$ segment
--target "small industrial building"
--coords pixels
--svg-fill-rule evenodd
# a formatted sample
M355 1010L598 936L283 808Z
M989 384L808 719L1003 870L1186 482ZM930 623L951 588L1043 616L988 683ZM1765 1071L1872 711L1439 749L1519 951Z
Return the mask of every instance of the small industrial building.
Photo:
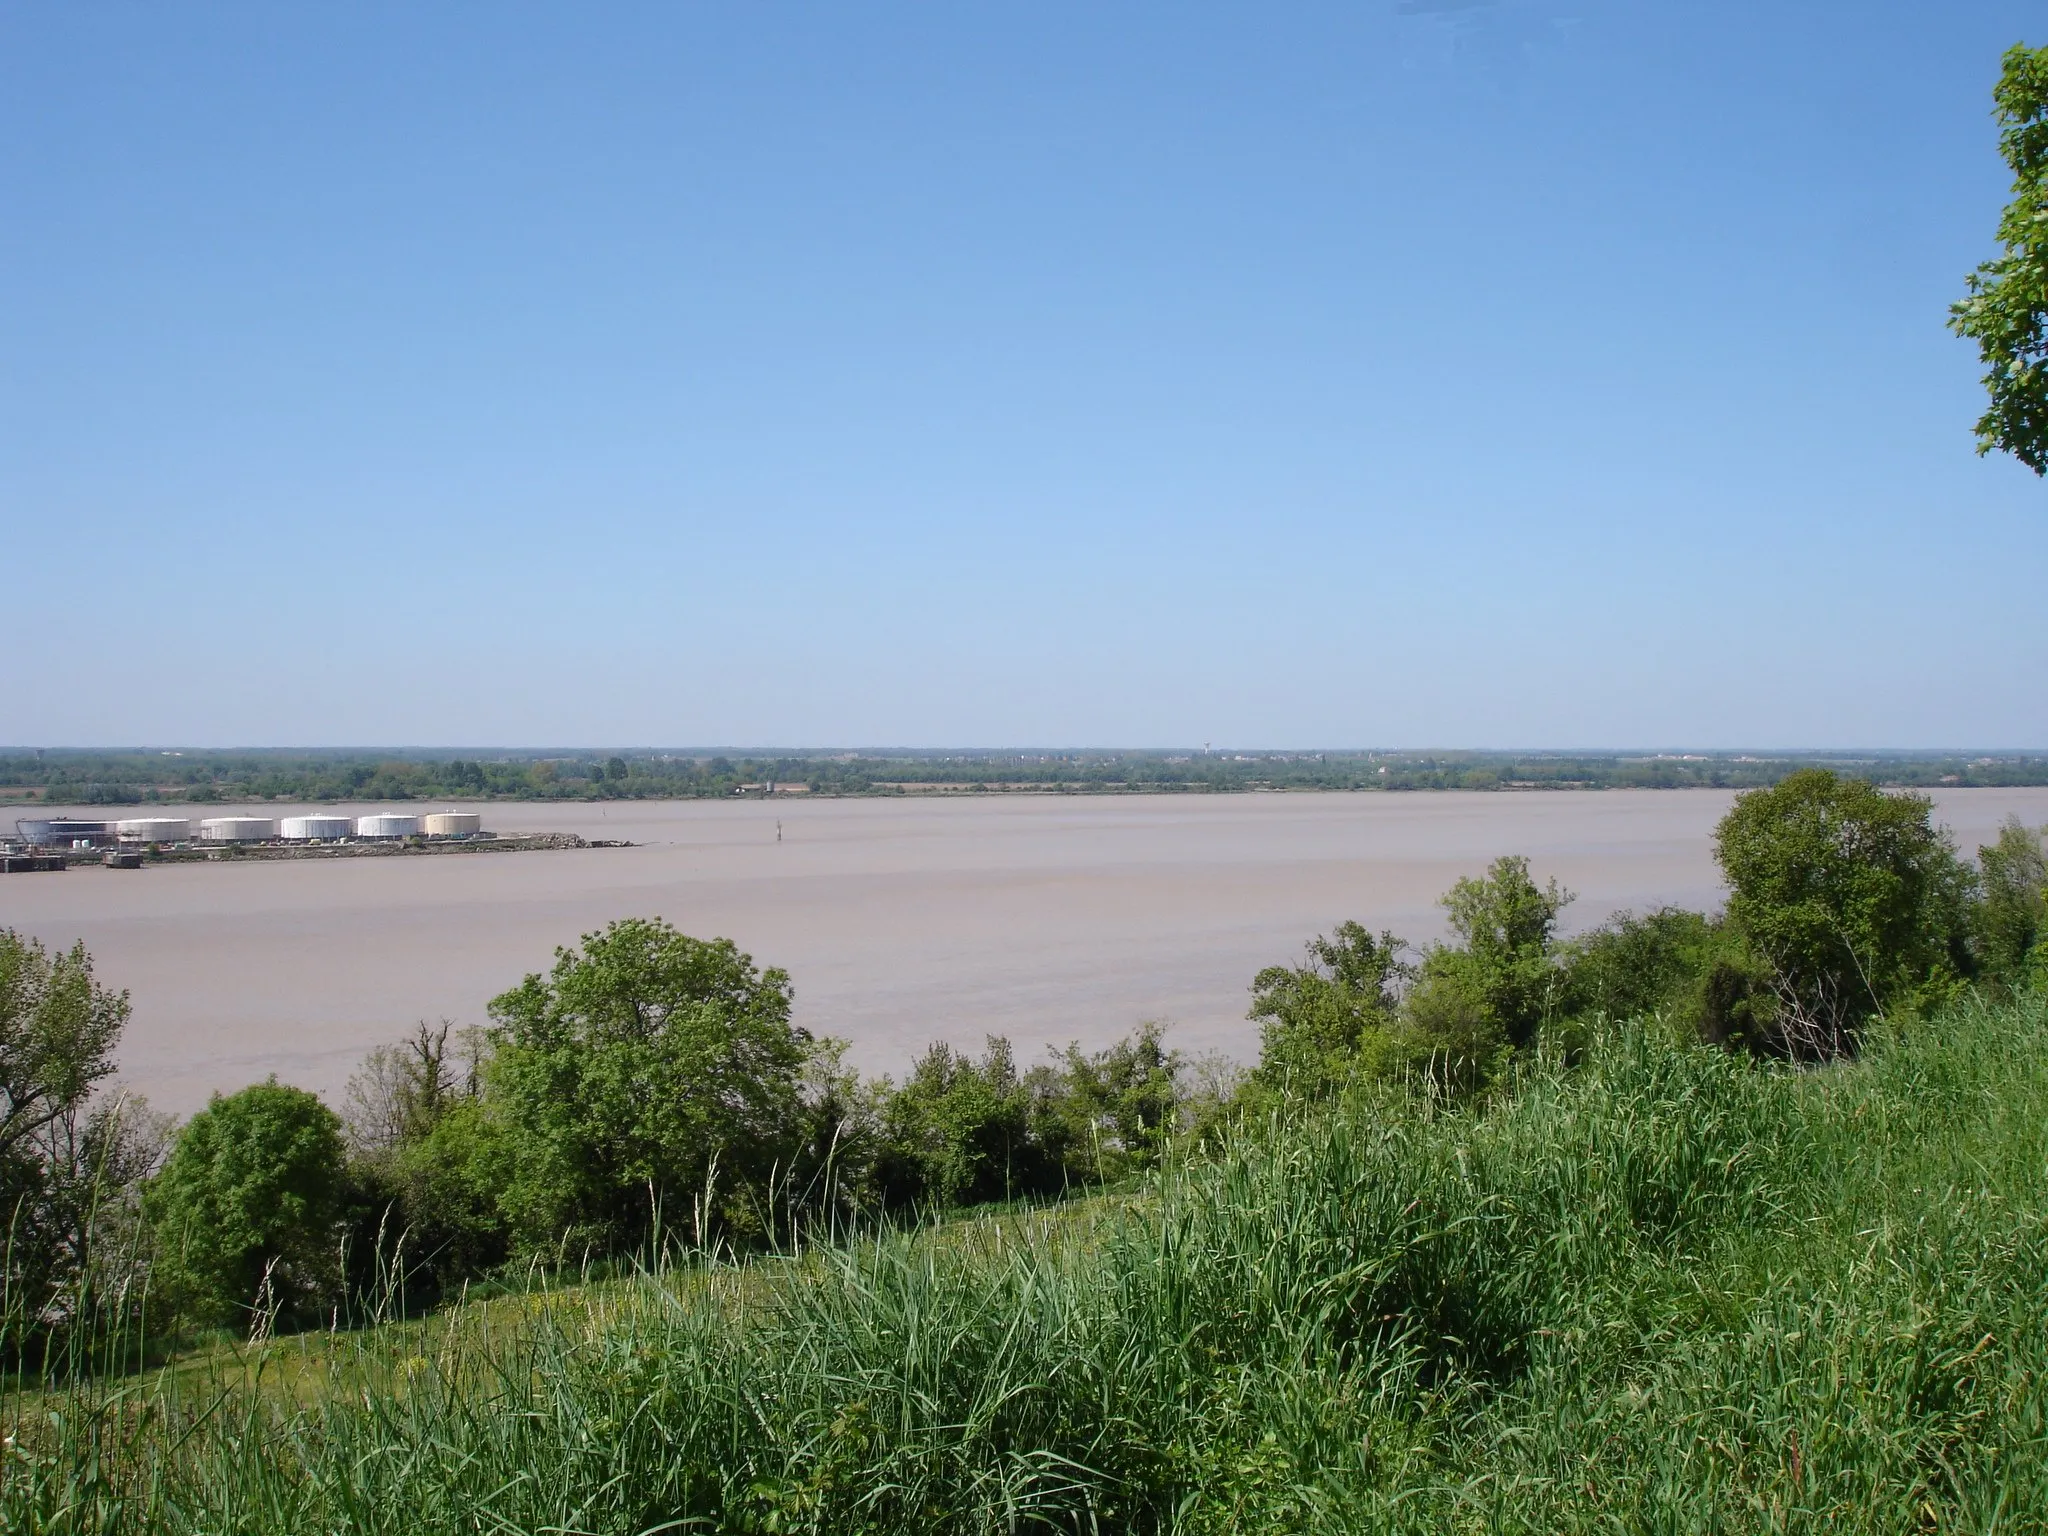
M17 819L16 826L19 840L31 846L67 848L83 846L96 847L109 847L117 840L115 826L111 822L71 818Z

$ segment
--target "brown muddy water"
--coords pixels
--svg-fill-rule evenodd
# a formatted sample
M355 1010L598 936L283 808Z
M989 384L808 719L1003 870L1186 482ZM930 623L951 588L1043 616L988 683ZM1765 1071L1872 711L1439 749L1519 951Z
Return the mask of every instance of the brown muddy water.
M1715 906L1721 895L1708 838L1731 796L1710 790L1575 793L1266 794L1108 797L970 796L943 799L475 805L492 831L569 831L639 847L468 856L179 866L0 877L0 923L64 946L84 940L105 982L131 991L134 1013L120 1052L123 1081L174 1113L271 1074L337 1098L364 1053L424 1018L485 1023L487 999L550 963L554 949L616 917L661 915L691 934L731 937L758 960L791 972L800 1024L851 1041L850 1059L866 1071L899 1071L932 1039L977 1048L987 1033L1009 1034L1025 1064L1070 1041L1099 1046L1147 1018L1167 1019L1182 1050L1255 1056L1258 1032L1244 1018L1249 983L1260 966L1297 958L1306 939L1348 917L1422 942L1443 933L1437 895L1499 854L1520 853L1578 893L1566 927L1582 930L1622 907ZM2048 823L2048 789L1943 792L1936 811L1968 853L2009 814Z

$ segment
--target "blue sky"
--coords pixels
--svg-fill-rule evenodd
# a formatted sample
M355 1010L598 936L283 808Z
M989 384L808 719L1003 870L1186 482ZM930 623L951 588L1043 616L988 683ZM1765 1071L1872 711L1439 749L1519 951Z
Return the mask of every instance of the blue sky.
M2006 194L1987 98L2004 47L2048 38L2043 4L1378 0L1293 5L83 5L0 3L0 698L0 739L16 744L1220 744L1278 746L2048 746L2048 488L2013 463L1973 455L1977 362L1942 324Z

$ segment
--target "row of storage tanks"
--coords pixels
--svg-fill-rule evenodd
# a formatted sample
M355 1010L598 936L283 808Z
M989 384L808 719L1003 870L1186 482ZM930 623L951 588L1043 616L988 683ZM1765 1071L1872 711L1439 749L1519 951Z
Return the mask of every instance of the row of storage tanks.
M416 836L458 838L477 836L482 828L478 813L446 812L425 814L376 813L360 817L313 813L279 819L249 816L228 816L202 819L196 822L197 841L219 843L332 841L351 838L388 840ZM153 817L104 822L63 819L16 822L23 842L67 846L82 842L97 844L109 841L145 844L181 843L195 840L195 822L189 818Z

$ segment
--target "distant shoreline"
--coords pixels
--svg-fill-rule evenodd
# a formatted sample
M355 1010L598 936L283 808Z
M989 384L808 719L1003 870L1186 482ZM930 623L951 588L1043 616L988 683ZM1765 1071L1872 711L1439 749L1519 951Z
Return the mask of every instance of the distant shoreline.
M1344 794L1367 796L1410 795L1432 797L1449 795L1734 792L1764 786L1715 784L1506 783L1483 787L1460 785L1407 786L1247 785L1232 786L1135 784L974 784L909 784L866 790L745 792L724 794L568 795L467 794L450 796L218 797L203 799L104 800L10 797L0 791L0 826L9 811L102 810L140 807L151 810L217 811L259 807L486 805L550 807L664 804L799 804L812 801L951 800L981 798L1103 798ZM2048 775L1990 783L1875 780L1881 788L1922 793L2048 787Z
M1099 796L1450 790L1521 792L1632 788L1741 790L1769 786L1804 768L1824 768L1902 789L2048 787L2048 751L1770 752L1241 751L1209 748L1187 750L703 751L526 749L470 755L421 749L88 751L60 749L0 749L0 812L6 807L392 803L570 803L827 798L956 798L966 796Z

